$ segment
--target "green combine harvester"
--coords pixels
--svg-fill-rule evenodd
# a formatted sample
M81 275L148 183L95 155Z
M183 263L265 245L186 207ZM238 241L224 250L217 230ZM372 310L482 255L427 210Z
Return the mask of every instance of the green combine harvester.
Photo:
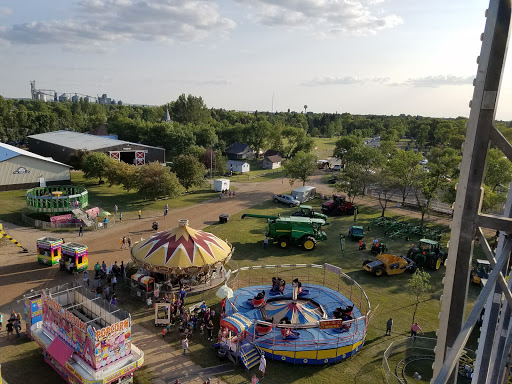
M313 250L316 246L317 241L327 240L327 236L321 227L328 224L325 220L317 218L301 217L296 216L286 217L264 215L248 214L243 214L242 219L246 217L263 218L268 220L268 228L266 236L276 241L281 248L287 248L290 243L300 246L309 251Z

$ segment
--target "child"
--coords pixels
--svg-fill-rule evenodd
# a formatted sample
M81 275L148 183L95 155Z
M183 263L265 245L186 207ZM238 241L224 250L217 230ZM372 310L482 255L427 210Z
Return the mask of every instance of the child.
M166 328L163 328L162 331L162 338L164 338L167 332Z
M205 327L204 323L201 323L200 328L200 339L202 339L204 335L204 327Z
M152 303L151 297L148 297L147 300L147 305L148 309L151 309Z
M3 318L3 316L0 312L0 331L2 330Z
M185 335L182 340L182 345L183 351L184 349L183 355L186 355L186 352L189 346L188 338Z

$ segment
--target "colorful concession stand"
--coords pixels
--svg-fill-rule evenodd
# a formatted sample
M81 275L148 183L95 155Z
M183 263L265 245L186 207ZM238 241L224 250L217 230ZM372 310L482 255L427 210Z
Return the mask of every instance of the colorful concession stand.
M56 370L67 383L75 384L82 383L86 384L133 383L133 372L142 366L144 361L144 353L131 343L131 319L130 314L113 306L105 300L98 298L90 291L75 283L71 286L65 285L43 290L37 294L25 297L25 311L28 335L42 347L45 361Z
M179 220L179 226L169 230L156 233L148 239L144 239L134 245L131 250L131 257L135 264L152 275L160 274L164 276L164 280L178 281L181 277L185 276L191 281L201 283L212 277L213 273L219 271L230 259L234 249L230 244L207 232L193 229L188 226L188 220Z
M88 266L88 246L81 244L72 242L70 243L64 243L62 246L62 257L65 261L66 266L69 270L69 263L73 262L78 272L82 271L87 270Z
M37 240L37 261L40 263L52 266L53 265L58 264L61 258L61 248L64 241L60 238L48 237L44 237Z

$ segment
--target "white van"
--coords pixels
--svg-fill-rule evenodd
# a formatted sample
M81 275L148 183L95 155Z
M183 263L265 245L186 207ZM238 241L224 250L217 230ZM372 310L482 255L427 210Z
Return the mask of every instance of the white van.
M316 194L316 188L311 186L303 186L292 190L291 194L294 198L302 203L306 202L314 198Z

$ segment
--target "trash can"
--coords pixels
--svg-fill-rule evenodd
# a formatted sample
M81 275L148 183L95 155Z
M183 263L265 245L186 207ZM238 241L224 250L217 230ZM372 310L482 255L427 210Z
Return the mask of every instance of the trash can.
M227 223L229 219L230 215L226 214L223 214L219 215L219 223L222 224Z

